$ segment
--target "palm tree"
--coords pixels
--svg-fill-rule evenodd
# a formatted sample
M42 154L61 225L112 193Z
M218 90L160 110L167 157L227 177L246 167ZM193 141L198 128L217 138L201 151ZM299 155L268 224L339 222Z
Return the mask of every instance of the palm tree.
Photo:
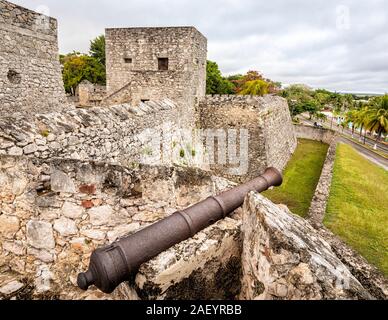
M366 115L369 111L369 107L367 106L365 106L365 107L361 109L356 111L355 116L355 125L357 128L360 127L360 143L362 140L362 134L363 130L365 127L366 119ZM366 135L366 131L365 129L364 136L364 145L365 143Z
M386 96L376 98L372 101L371 108L365 115L366 117L365 124L366 128L373 132L377 133L376 142L374 148L377 149L377 143L380 139L382 134L388 132L388 94L384 95Z

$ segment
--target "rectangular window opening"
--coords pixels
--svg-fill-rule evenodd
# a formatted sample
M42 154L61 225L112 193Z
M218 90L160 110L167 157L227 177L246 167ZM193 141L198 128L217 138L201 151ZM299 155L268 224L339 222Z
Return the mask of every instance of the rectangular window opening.
M144 103L150 101L150 99L141 99L141 102Z
M168 70L169 63L168 58L158 58L158 70L163 71Z
M124 62L127 63L132 63L132 58L124 58Z

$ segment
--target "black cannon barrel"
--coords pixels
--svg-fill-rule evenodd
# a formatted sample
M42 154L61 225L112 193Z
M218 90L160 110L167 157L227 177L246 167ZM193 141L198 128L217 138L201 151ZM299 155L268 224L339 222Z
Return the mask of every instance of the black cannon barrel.
M127 237L121 239L108 246L97 249L91 254L89 269L84 273L80 273L77 280L78 286L85 291L90 285L94 285L106 293L111 293L120 283L129 279L131 275L135 274L141 265L174 245L191 237L200 231L226 216L242 205L245 197L251 191L263 192L272 186L280 186L282 182L282 175L276 168L266 168L264 174L246 183L200 202L186 209L179 211L164 219Z

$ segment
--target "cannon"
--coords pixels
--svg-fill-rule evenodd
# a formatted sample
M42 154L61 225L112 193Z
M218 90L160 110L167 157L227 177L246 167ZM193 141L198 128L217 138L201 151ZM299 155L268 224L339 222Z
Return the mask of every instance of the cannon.
M210 197L190 207L175 213L129 236L122 238L110 245L97 249L92 253L88 270L78 275L77 284L82 290L87 290L89 286L94 285L105 293L110 293L121 283L130 279L138 270L141 265L174 245L187 239L219 220L224 218L242 205L245 197L251 191L262 192L273 186L280 186L282 182L282 175L276 168L267 168L262 175L246 183L215 196Z

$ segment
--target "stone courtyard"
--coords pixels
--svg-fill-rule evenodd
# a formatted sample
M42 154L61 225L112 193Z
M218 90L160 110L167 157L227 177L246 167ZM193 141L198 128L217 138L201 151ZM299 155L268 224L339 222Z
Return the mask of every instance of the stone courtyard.
M107 87L98 87L84 81L79 88L81 107L66 101L58 58L57 21L8 2L0 0L0 32L3 40L0 47L0 299L231 299L387 299L388 283L379 272L322 226L319 219L325 210L337 137L333 132L293 126L286 99L276 96L205 96L207 40L195 27L135 28L107 29ZM76 275L86 269L93 250L136 232L173 213L258 176L269 166L283 170L295 150L298 137L320 140L331 145L318 187L310 209L310 219L303 219L290 212L287 207L274 204L263 196L254 192L247 195L244 205L226 218L167 250L143 265L134 277L123 283L110 295L93 288L85 292L77 287Z

